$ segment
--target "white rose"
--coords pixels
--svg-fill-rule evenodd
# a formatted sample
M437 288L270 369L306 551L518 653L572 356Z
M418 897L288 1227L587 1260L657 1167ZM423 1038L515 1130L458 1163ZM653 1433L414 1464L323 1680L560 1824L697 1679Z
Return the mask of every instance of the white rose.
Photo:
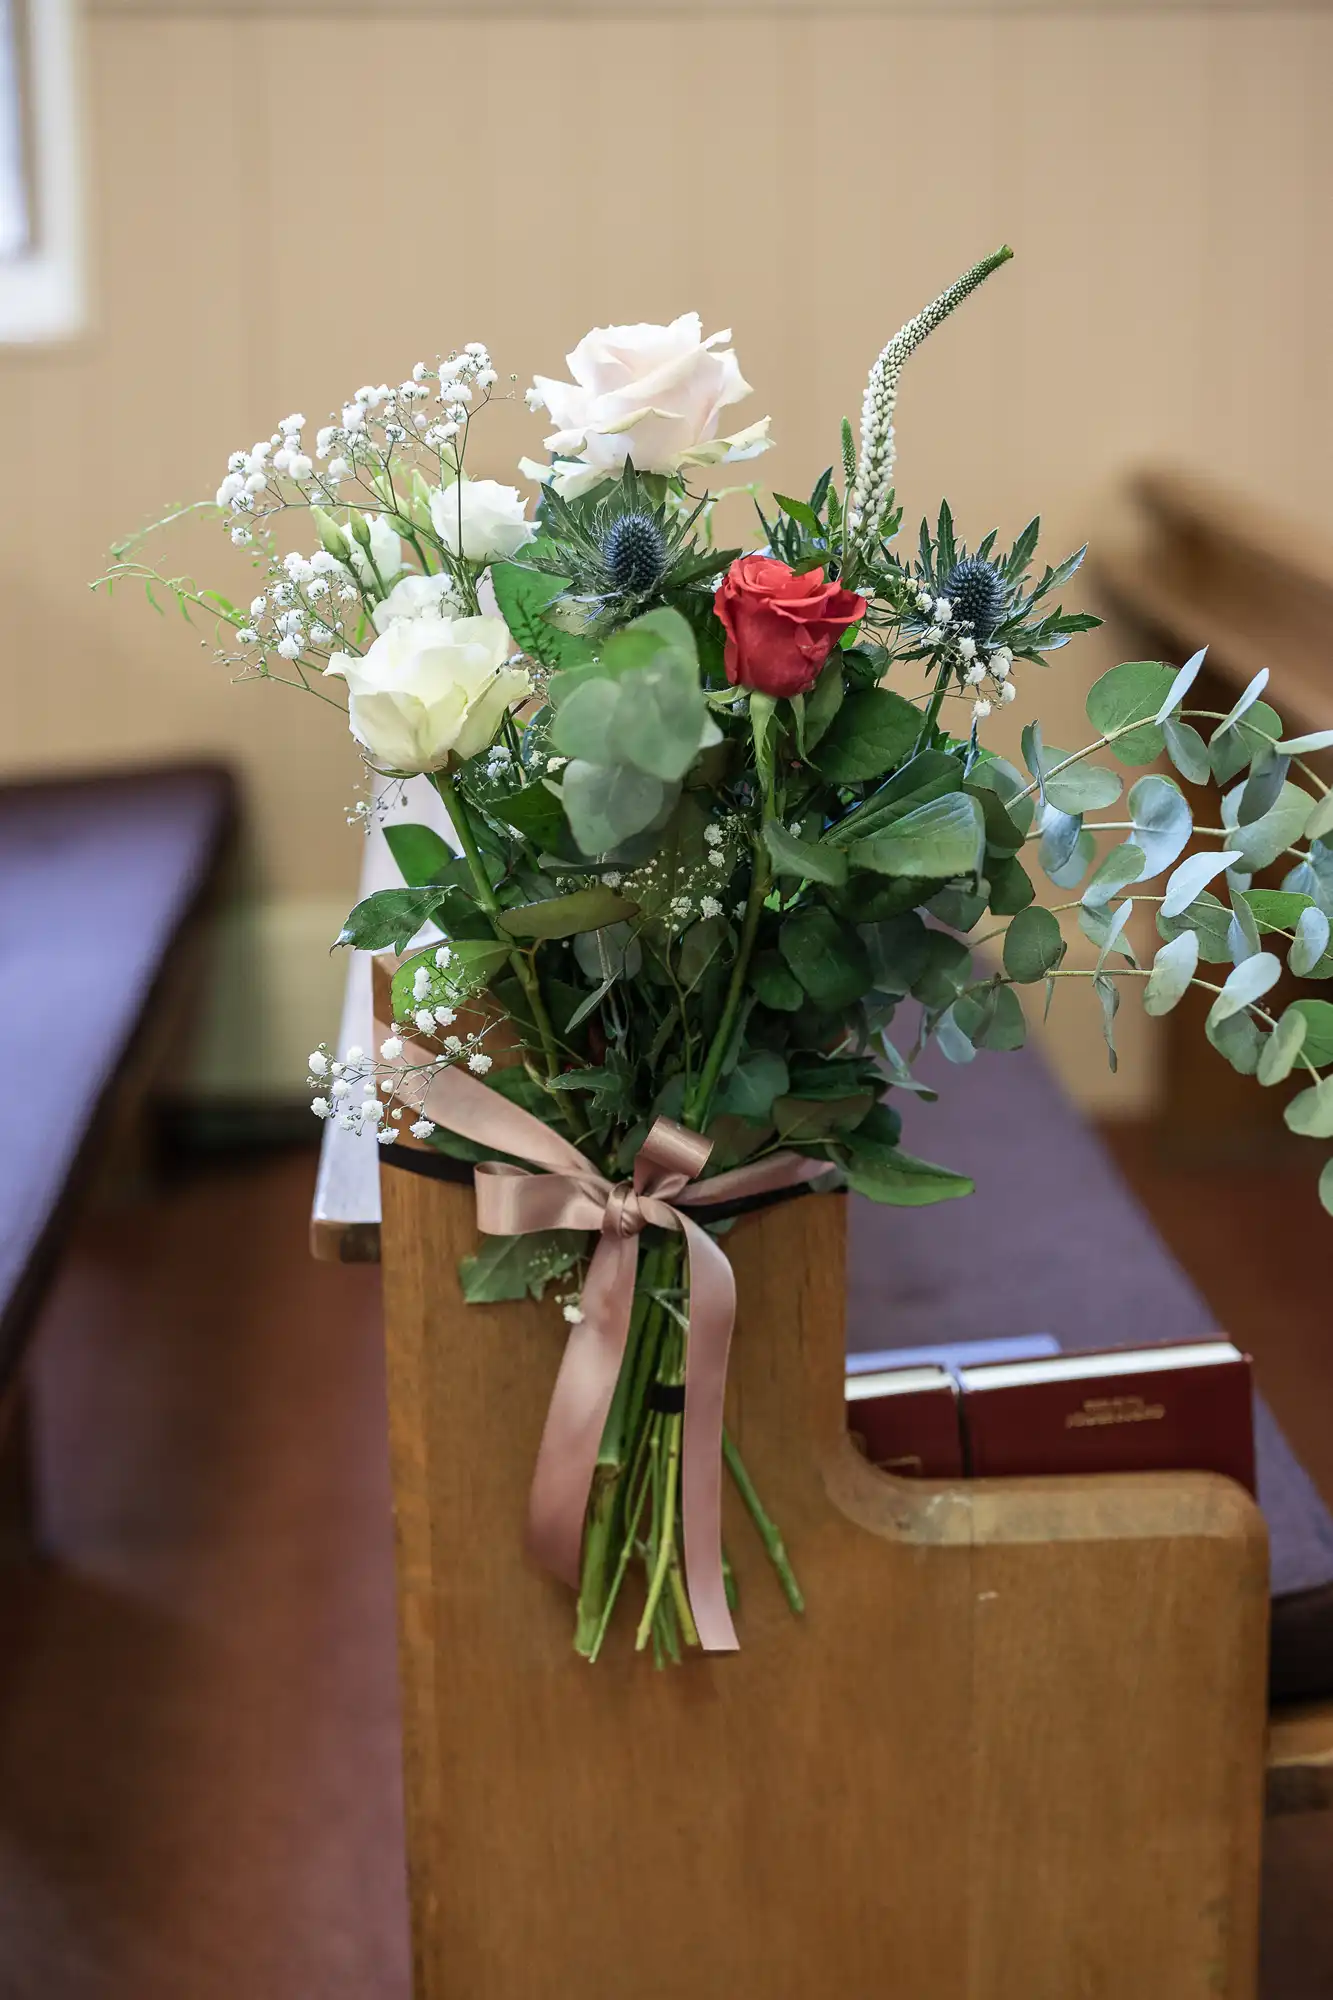
M503 621L493 618L424 617L394 620L363 656L335 655L325 673L346 679L349 689L349 724L377 767L396 774L415 774L442 769L451 753L466 760L491 743L505 709L528 693L527 674L506 664L512 645Z
M350 562L361 582L368 587L375 587L375 570L386 587L405 567L400 538L382 515L368 514L363 516L369 530L370 540L369 561L366 551L354 535L349 524L342 528L350 547Z
M445 549L478 563L510 559L536 532L536 526L525 518L526 503L515 489L491 480L464 479L434 492L430 500L431 521Z
M711 464L754 456L769 446L768 418L726 438L718 435L722 411L751 392L727 343L729 329L703 339L699 314L689 312L666 326L643 324L593 329L567 357L572 384L536 376L529 402L547 408L558 427L545 443L556 460L575 461L550 469L522 461L525 475L551 481L566 496L582 491L619 469L628 456L639 471L673 474L689 464Z
M414 571L400 578L386 598L372 607L371 618L377 632L384 633L392 622L399 619L441 618L457 608L451 577L445 572L427 576Z

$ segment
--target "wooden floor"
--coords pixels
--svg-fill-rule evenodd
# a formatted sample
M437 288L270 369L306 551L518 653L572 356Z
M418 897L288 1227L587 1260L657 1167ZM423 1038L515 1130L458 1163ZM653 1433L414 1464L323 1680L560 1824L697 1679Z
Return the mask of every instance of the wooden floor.
M0 2000L408 2000L389 1533L375 1271L312 1265L303 1246L314 1159L298 1155L178 1177L156 1203L100 1218L86 1229L42 1328L40 1381L51 1563L0 1575ZM1246 1177L1167 1174L1141 1134L1121 1134L1115 1148L1179 1253L1213 1297L1230 1299L1229 1329L1254 1349L1262 1382L1312 1473L1333 1494L1333 1341L1318 1277L1328 1255L1308 1165ZM1279 1820L1269 1830L1264 2000L1333 2000L1333 1817Z

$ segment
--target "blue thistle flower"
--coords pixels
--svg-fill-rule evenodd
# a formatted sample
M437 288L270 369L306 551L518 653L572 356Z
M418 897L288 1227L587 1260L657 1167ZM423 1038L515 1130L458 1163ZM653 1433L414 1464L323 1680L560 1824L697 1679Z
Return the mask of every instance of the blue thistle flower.
M610 581L616 590L642 592L650 591L665 571L669 553L666 535L656 520L648 513L633 512L619 515L601 540L601 554Z
M978 557L966 557L955 566L943 586L943 594L948 600L954 619L967 621L978 639L987 640L1000 622L1006 606L1006 586L1000 571L993 565Z

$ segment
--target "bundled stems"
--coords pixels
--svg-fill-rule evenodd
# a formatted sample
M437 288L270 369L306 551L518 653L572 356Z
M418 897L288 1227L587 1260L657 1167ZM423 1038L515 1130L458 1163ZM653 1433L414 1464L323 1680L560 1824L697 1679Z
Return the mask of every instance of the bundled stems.
M447 809L474 883L478 900L500 942L510 949L510 965L520 983L540 1040L547 1080L554 1079L559 1069L555 1035L533 964L499 923L500 905L484 864L466 800L449 770L443 769L433 773L432 781ZM586 1134L586 1125L576 1100L563 1093L556 1093L563 1116L577 1137Z

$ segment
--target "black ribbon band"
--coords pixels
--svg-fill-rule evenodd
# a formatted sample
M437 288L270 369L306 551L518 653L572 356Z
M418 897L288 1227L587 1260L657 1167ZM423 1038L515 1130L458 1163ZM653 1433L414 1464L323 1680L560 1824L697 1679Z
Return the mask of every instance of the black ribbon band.
M473 1179L473 1165L434 1150L395 1145L381 1149L381 1162L426 1177L471 1187ZM688 1211L692 1219L704 1225L737 1217L796 1199L817 1191L807 1183L796 1186L713 1204L691 1204Z
M677 1414L683 1412L685 1405L685 1384L667 1384L655 1381L652 1385L648 1397L648 1404L652 1410L667 1414Z

